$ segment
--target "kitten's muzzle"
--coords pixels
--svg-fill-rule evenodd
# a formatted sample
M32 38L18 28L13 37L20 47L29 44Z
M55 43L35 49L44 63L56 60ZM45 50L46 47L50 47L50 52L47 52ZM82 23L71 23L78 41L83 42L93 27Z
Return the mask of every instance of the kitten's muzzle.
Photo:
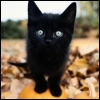
M48 39L46 41L47 46L48 44L49 46L52 42L52 40Z
M48 39L45 41L51 43L52 41Z

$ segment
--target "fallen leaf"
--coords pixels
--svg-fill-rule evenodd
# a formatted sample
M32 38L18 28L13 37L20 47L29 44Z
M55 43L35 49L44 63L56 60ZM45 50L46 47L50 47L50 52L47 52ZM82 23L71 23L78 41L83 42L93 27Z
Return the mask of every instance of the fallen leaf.
M21 82L25 85L32 82L35 84L35 82L31 79L26 78L22 78L21 80L20 78L20 82Z
M98 87L99 84L96 78L92 77L88 78L84 79L86 80L81 79L83 80L80 80L81 85L82 83L82 87L80 87L80 89L87 88L88 88L87 80L92 83L93 83L93 84L95 88Z
M12 73L15 77L16 76L20 73L19 69L15 66L13 66L11 67Z
M70 70L77 69L75 70L80 69L86 67L88 67L87 61L84 59L83 58L76 60L71 66L70 65L68 69Z
M71 77L68 71L65 71L65 74L62 76L61 83L63 86L66 85L68 85L70 83L70 79Z
M16 94L20 93L24 86L24 84L17 79L13 79L11 83L10 92Z
M6 83L7 82L11 82L11 79L7 77L3 77L2 80L2 81Z
M68 70L73 72L74 77L78 71L85 75L86 75L86 71L89 65L87 63L86 59L82 58L77 60L73 63L73 64L68 67Z
M14 79L16 77L11 73L10 73L3 74L3 77L8 77L6 78Z
M9 82L4 82L7 83L3 86L2 86L1 90L2 92L6 92L9 91L11 83Z
M89 68L86 67L84 68L82 68L76 71L79 72L85 76L87 75L87 69Z
M80 93L82 92L78 89L72 86L68 86L67 90L66 88L65 90L68 95L68 98L72 99L75 95Z
M92 46L87 46L85 47L79 48L79 51L82 56L85 55L90 54L92 52L97 51L97 48L96 48Z
M9 91L8 91L6 92L2 92L1 95L1 99L6 99L4 98L8 96L12 93Z
M93 55L95 62L99 60L99 52L95 53Z
M8 73L12 74L12 70L9 68L5 69L2 69L2 74L4 74L4 75Z
M71 85L77 88L79 87L79 83L77 77L73 77L75 78L71 78L70 81L70 85Z
M14 55L16 56L11 56L8 60L8 62L16 62L14 63L18 62L22 62L20 63L26 62L26 60L20 56L18 55Z
M87 79L91 79L89 80L93 83L98 82L96 78L94 77L91 77Z
M87 76L91 77L98 77L99 75L99 71L92 73Z
M20 94L15 94L11 93L11 94L5 97L5 99L18 99L18 95Z

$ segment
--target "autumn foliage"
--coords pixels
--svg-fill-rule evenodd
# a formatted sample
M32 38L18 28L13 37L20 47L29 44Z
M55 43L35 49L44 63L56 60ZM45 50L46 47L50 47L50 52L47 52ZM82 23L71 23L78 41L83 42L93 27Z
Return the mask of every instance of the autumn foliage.
M79 46L77 47L74 45L76 47L72 48L73 46L71 48L69 58L67 63L66 61L66 69L61 81L61 85L63 86L64 95L70 99L74 99L75 97L76 96L81 93L81 94L87 91L89 91L89 86L90 86L87 82L87 78L89 82L92 86L95 91L95 92L99 93L99 49L92 46L90 48L90 45L86 47L87 46L83 47ZM1 58L1 98L4 99L18 99L18 98L21 94L24 88L25 89L27 87L26 91L32 93L33 90L30 89L31 86L35 86L34 82L31 78L30 71L25 69L21 67L20 68L15 66L13 66L7 63L8 61L17 62L25 62L26 60L25 47L24 42L14 42L10 41L12 42L2 42L2 46L1 53L2 53ZM49 90L47 90L45 96L47 96L47 94L50 94ZM31 97L27 95L27 92L25 93L26 97L24 98L29 98ZM42 94L36 94L40 96L41 97ZM28 85L32 83L33 82L33 85ZM92 97L94 96L93 94ZM82 100L82 97L81 98Z

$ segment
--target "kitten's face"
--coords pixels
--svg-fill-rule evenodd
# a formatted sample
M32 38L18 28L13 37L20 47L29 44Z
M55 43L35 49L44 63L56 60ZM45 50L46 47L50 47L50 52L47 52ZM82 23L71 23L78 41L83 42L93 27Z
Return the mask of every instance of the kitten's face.
M43 47L49 48L53 48L60 47L58 48L64 47L66 50L69 45L72 37L72 36L74 28L74 24L76 13L76 7L75 3L74 3L65 10L61 15L55 14L42 14L40 10L38 8L34 2L29 1L28 10L28 37L31 44L32 45L34 46L35 45Z

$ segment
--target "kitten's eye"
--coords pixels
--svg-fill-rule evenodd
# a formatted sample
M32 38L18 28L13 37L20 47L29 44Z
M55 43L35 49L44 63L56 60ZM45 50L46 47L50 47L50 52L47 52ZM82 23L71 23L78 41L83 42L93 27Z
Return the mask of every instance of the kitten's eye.
M36 33L37 35L42 36L44 35L44 32L42 30L38 30Z
M57 37L62 37L63 33L61 31L57 31L56 34Z

